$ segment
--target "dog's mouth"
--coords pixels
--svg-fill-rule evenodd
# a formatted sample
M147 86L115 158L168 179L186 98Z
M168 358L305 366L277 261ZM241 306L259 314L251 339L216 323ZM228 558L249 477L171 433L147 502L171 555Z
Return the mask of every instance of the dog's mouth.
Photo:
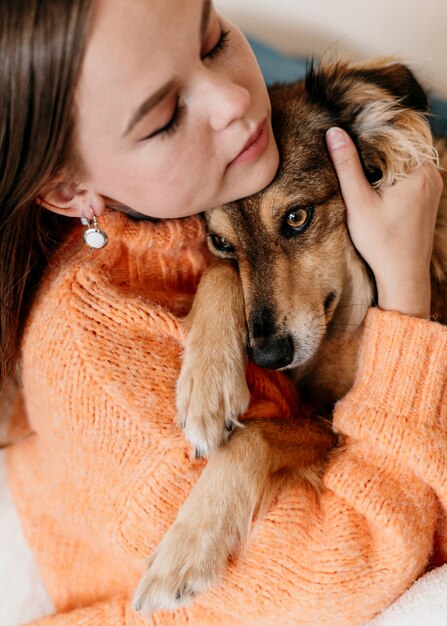
M273 370L286 370L304 367L314 357L327 334L337 306L338 300L336 292L330 290L323 301L323 314L316 317L317 322L304 332L302 328L295 328L291 331L285 331L262 337L251 338L248 352L251 359L257 366Z

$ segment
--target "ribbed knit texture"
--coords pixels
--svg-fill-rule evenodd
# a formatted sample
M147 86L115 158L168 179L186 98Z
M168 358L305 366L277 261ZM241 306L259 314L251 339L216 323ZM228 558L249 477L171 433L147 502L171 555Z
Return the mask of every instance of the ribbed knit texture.
M174 396L184 334L181 322L208 259L200 220L133 223L123 214L111 213L100 222L111 238L107 248L90 255L81 244L81 231L72 234L44 280L27 325L22 348L23 396L32 435L17 439L8 456L11 487L27 537L58 614L35 622L33 626L141 626L144 622L128 605L148 556L169 527L205 463L192 461L182 434L174 425ZM325 477L326 489L317 508L310 493L300 487L279 495L265 518L257 523L250 544L229 565L222 582L187 609L154 615L152 625L237 626L348 626L361 623L385 607L425 571L434 550L437 562L446 561L447 457L447 329L439 325L371 309L367 317L356 384L336 408L333 426L346 438L346 447L332 462ZM300 405L286 377L253 368L248 371L253 400L249 415L270 417L300 414ZM18 402L16 419L23 435L23 407Z

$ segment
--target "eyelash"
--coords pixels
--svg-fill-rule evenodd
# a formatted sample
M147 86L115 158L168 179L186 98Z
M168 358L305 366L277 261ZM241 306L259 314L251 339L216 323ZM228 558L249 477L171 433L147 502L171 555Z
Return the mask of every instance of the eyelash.
M151 135L150 138L157 136L157 135L168 136L174 133L177 129L182 119L184 111L184 107L180 104L178 98L177 100L173 115L171 119L168 124Z
M163 127L144 139L149 139L160 135L165 137L173 134L177 129L183 117L184 111L184 107L177 100L174 112L169 122ZM216 45L208 52L203 57L203 59L214 59L225 52L228 48L230 32L222 30L220 37Z
M226 31L222 30L220 37L217 43L209 52L205 54L203 58L209 58L214 59L227 50L229 42L230 31Z

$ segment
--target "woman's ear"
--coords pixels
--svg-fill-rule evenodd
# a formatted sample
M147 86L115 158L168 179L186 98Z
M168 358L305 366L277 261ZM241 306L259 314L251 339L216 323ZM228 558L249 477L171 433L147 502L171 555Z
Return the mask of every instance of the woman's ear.
M53 212L69 217L81 218L82 214L86 215L89 219L94 215L98 217L102 214L105 208L105 200L103 196L86 188L79 184L70 183L64 182L59 179L54 179L44 186L36 199L36 203Z

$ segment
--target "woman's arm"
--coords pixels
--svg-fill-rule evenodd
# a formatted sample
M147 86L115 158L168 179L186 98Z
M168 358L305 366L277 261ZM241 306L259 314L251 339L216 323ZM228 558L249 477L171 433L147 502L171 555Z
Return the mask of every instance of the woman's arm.
M336 428L347 437L346 446L329 468L325 477L326 489L317 507L311 495L298 487L281 495L264 520L258 522L249 546L229 566L222 582L197 600L196 604L173 614L157 613L154 624L204 624L264 625L286 623L342 625L362 623L386 606L401 593L425 570L434 548L441 549L433 542L438 524L447 508L447 434L446 429L447 329L435 324L392 313L371 311L368 316L356 383L351 391L337 407L334 418ZM37 622L32 626L76 624L143 624L129 607L129 598L118 598L87 608Z
M388 605L425 570L435 546L434 537L441 511L447 504L445 496L447 437L446 427L447 329L439 325L396 314L373 310L368 315L357 380L352 390L336 408L335 427L345 438L345 447L330 465L324 478L325 489L317 504L312 492L299 485L283 493L265 518L257 523L250 543L227 569L222 583L197 599L191 613L196 624L202 615L218 607L226 614L227 623L255 625L294 622L299 616L300 624L341 625L362 623ZM260 445L257 452L247 449L241 460L241 474L225 465L221 486L210 501L201 482L210 486L208 470L212 472L213 458L191 494L193 504L207 501L203 520L216 529L218 520L230 519L238 500L247 496L244 468L250 469L249 459L258 457L259 466L269 452ZM198 547L212 538L205 526L185 527L185 517L181 516L181 526L170 530L156 557L167 563L171 553L174 570L182 559L193 564ZM157 597L168 597L174 573L168 566L157 590ZM177 531L183 542L176 544Z

